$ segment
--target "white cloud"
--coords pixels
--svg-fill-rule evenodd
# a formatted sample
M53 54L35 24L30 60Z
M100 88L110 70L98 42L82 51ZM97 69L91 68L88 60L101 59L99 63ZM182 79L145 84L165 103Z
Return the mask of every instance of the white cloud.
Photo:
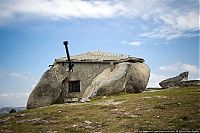
M36 16L49 18L54 19L58 19L63 18L68 19L73 17L84 18L108 18L112 17L116 15L121 15L121 14L126 12L126 8L124 8L123 3L119 2L120 1L116 2L102 1L97 0L93 1L75 0L24 0L15 0L11 1L5 1L1 2L0 14L0 18L2 19L14 17L16 15L23 15L27 17L31 17Z
M185 71L189 71L189 76L194 79L197 79L199 77L200 71L199 67L195 65L191 64L179 63L175 63L177 64L173 64L164 66L160 66L159 69L160 70L164 72L169 72L167 73L175 74L175 73L177 74L173 76L175 76L179 74L180 73Z
M28 98L28 96L31 94L28 92L13 92L15 93L7 92L8 93L3 92L5 93L0 93L0 105L3 106L24 106L25 108Z
M150 74L150 78L149 80L148 87L160 87L159 84L162 80L170 78L178 75L183 72L188 71L189 71L189 80L192 79L194 79L199 80L200 74L200 68L199 70L198 66L190 64L180 63L177 63L173 64L164 66L160 66L159 68L160 72L156 73L158 74L152 73Z
M11 78L14 78L26 80L30 78L29 77L25 75L20 74L15 72L11 73L10 74Z
M133 19L139 19L149 23L147 24L154 24L157 26L150 26L154 28L147 30L146 32L139 34L143 37L146 37L162 39L166 39L170 40L182 37L189 37L199 35L196 31L200 30L199 29L199 13L198 6L198 1L190 1L178 2L178 0L169 1L161 0L122 0L124 1L116 0L111 0L107 1L95 0L90 1L82 0L12 0L10 1L0 0L0 23L6 23L6 21L13 20L21 18L28 19L32 19L36 17L48 19L53 20L59 20L75 18L91 18L100 19L105 18L124 17L128 17Z
M131 41L133 42L128 42L129 45L134 46L140 46L141 44L141 42L139 41Z
M21 73L17 72L9 72L6 70L0 67L0 78L10 78L19 79L26 80L33 79L31 72L19 72Z
M175 71L178 70L181 64L179 63L175 63L177 64L173 64L165 66L160 66L159 69L163 71L169 71L167 72L171 71Z
M121 41L121 44L124 44L134 46L138 46L142 45L142 42L140 41L129 41L131 42L127 41Z
M197 66L189 64L182 64L181 67L181 69L185 70L183 71L188 71L193 74L199 74L199 70Z
M149 82L147 87L161 87L158 85L160 84L158 83L167 78L166 76L152 73L151 72Z
M0 68L0 78L4 78L7 72L2 68Z
M196 10L192 8L188 10L188 9L183 10L181 9L176 8L176 9L170 7L164 6L157 15L157 18L155 15L154 18L158 23L159 26L151 31L143 33L139 36L154 38L159 39L165 39L170 40L182 37L191 37L199 35L199 33L197 32L199 29L199 17L198 8L196 8Z
M0 98L8 98L9 96L9 95L5 93L1 93L0 96Z

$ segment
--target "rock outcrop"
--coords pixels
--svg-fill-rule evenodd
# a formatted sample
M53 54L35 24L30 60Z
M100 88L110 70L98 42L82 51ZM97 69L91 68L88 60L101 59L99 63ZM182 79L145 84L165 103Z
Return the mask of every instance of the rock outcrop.
M191 80L187 81L183 81L181 82L181 86L185 87L192 86L200 86L200 80Z
M167 79L160 82L159 84L162 88L177 87L181 86L181 82L184 81L188 81L188 76L189 72L184 72L178 75L178 76Z
M146 64L142 63L135 63L123 62L125 63L121 63L117 64L114 68L108 68L106 69L93 80L91 84L85 91L81 100L81 102L89 101L89 98L99 95L106 95L118 92L140 92L144 91L147 85L149 78L150 74L150 70L148 66Z
M62 81L66 78L67 72L63 69L61 65L57 65L52 68L51 68L45 72L36 86L30 95L28 99L27 105L27 109L35 108L49 105L57 103L63 103L63 96Z

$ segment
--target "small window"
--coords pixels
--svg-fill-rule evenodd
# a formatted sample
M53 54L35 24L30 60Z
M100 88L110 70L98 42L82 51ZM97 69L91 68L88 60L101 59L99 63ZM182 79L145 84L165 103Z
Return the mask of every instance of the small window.
M77 81L68 81L69 88L68 91L69 93L76 92L80 92L80 80L75 80Z

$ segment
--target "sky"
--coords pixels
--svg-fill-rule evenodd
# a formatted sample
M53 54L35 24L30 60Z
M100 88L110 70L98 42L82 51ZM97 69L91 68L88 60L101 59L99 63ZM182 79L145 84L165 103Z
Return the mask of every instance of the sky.
M62 42L68 39L69 43L70 54L74 55L98 50L120 54L129 55L145 59L145 63L149 65L151 72L150 80L147 87L159 87L159 82L164 79L175 76L185 71L189 71L189 79L200 79L199 72L200 69L199 64L199 0L0 0L0 106L26 106L27 98L37 83L44 72L49 69L48 65L53 64L54 60L61 57L66 56L64 47Z

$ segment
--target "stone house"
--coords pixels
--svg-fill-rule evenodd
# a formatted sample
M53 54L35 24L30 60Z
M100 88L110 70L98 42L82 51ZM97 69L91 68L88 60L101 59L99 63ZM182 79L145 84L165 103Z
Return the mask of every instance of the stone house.
M65 102L73 100L78 100L75 98L81 98L87 87L91 85L92 81L101 73L106 69L110 67L115 67L115 65L124 62L136 63L137 62L143 63L144 59L126 56L124 55L119 55L106 52L102 52L98 51L96 52L89 52L87 53L74 56L71 57L71 63L74 64L73 71L64 81L63 84L64 89L65 87ZM65 58L56 59L54 63L54 65L60 65L66 69L67 72L68 70L68 62L67 58L63 57Z
M150 70L148 66L144 63L144 59L127 56L123 55L97 51L98 52L90 52L74 56L70 56L71 60L70 63L66 56L55 60L55 62L51 65L50 69L45 72L42 76L40 80L33 90L29 97L27 104L27 109L45 106L57 103L62 103L76 101L84 102L89 101L89 98L99 95L106 95L119 92L140 92L144 91L147 85L149 78L150 74ZM70 71L70 65L74 67Z

